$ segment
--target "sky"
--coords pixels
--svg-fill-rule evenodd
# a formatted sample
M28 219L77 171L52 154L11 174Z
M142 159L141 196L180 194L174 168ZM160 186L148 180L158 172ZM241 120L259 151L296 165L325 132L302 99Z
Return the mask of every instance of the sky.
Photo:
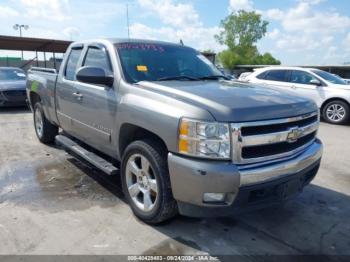
M128 4L129 16L129 27L130 37L162 40L176 42L182 39L185 44L200 50L210 49L218 52L226 48L217 43L213 36L220 31L220 21L230 14L239 10L254 11L262 15L263 19L269 22L267 35L257 44L260 53L269 52L285 65L309 65L342 64L350 61L350 0L344 0L100 0L96 1L84 0L0 0L0 35L16 35L20 33L13 28L13 24L22 24L29 25L29 29L23 31L23 36L75 40L104 37L115 37L125 38L128 34L126 14L126 8ZM0 56L17 55L12 52L0 51ZM25 53L27 59L34 54Z

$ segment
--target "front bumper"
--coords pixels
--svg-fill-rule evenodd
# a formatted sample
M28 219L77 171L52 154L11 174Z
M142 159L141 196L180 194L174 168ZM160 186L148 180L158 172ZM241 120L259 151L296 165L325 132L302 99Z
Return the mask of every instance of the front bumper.
M22 106L26 105L26 91L24 90L1 90L0 93L0 106Z
M263 207L286 199L301 191L305 185L309 183L317 173L322 155L323 147L321 141L317 140L300 154L294 158L256 167L240 166L228 162L206 161L186 158L169 153L168 158L169 171L173 194L178 203L180 213L189 216L214 216L231 214L239 210ZM212 204L203 202L203 193L226 193L226 199L222 203Z

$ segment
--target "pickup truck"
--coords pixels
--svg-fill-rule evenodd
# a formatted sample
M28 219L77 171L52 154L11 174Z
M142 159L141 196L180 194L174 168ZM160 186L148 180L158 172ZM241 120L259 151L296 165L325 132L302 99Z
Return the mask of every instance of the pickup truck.
M36 135L42 143L56 142L74 155L91 163L108 175L120 175L124 194L134 214L146 223L155 224L169 219L178 214L200 217L213 216L226 216L279 203L296 195L314 178L319 168L322 154L322 144L317 137L319 122L319 112L315 103L310 100L269 88L228 80L218 69L196 50L182 45L158 41L124 39L100 39L70 44L58 73L54 69L36 68L29 70L27 78L27 98L33 112Z

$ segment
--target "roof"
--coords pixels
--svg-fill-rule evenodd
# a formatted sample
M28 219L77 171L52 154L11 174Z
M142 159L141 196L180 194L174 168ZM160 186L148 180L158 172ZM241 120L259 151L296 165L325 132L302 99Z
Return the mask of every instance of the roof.
M71 41L59 40L50 39L36 38L20 37L8 36L4 36L0 35L0 49L7 50L15 50L32 51L47 52L64 53L68 47L71 43Z

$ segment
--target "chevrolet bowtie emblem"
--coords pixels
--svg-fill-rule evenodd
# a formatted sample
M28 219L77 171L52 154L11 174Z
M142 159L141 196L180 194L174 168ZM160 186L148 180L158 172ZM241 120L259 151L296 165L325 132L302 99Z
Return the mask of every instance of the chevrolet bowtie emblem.
M289 129L289 132L287 136L287 142L292 143L297 141L301 135L301 131L298 127L294 127Z

